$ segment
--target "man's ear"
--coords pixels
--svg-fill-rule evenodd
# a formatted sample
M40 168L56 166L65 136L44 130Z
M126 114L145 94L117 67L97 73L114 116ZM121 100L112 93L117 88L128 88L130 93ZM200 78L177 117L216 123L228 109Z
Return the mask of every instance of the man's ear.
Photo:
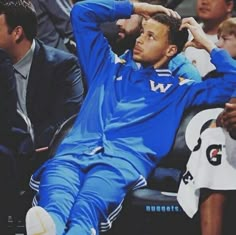
M176 55L177 51L177 46L175 45L169 45L166 51L166 56L168 57L172 57Z
M21 26L17 26L13 31L15 37L15 41L18 43L21 42L24 36L24 31L22 27Z

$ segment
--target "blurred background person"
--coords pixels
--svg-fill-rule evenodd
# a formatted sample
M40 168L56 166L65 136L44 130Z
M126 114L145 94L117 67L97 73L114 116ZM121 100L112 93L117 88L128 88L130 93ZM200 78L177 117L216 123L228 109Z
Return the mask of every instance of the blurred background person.
M235 4L233 0L197 0L196 10L197 18L201 24L202 27L207 36L212 42L216 43L218 39L217 38L217 31L220 23L232 16L233 9ZM209 72L215 69L215 67L210 61L209 55L206 51L201 49L197 49L193 47L188 47L185 51L186 56L196 67L200 73L201 76L203 77Z
M71 2L68 0L55 0L51 1L39 0L31 0L34 6L36 11L38 24L37 37L41 40L46 44L51 46L55 48L61 49L65 51L75 53L76 47L74 40L70 19L70 13L72 6Z
M32 3L28 0L10 0L6 1L0 0L0 48L4 49L8 54L13 64L16 79L18 123L24 124L24 129L26 133L19 142L18 151L19 155L17 164L21 180L22 186L28 187L28 183L33 163L40 164L43 160L43 156L37 157L35 150L43 148L48 146L54 134L63 122L73 115L78 113L83 99L83 87L81 71L77 57L71 54L44 44L36 38L37 30L37 17ZM45 153L45 157L50 157Z
M16 117L17 94L16 89L16 80L14 74L14 70L10 58L4 50L0 49L0 184L2 189L0 195L0 228L1 234L8 234L7 230L8 214L9 210L11 213L14 208L16 199L17 191L16 162L16 142L14 138L13 129L14 121Z

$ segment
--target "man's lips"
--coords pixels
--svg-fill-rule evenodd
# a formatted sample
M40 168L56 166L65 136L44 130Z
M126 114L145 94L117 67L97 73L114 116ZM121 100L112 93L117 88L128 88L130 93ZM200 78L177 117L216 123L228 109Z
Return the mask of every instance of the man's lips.
M125 37L125 33L123 31L119 31L118 34L119 38L122 39Z
M138 53L142 52L142 48L140 46L136 45L135 46L133 50L133 53Z
M199 11L204 12L209 12L210 10L208 8L204 7L200 7L199 10Z

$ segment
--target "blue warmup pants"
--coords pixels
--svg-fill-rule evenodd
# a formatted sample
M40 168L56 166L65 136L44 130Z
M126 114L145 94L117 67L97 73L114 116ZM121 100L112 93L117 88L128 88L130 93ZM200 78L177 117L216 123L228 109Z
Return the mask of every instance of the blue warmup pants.
M57 235L67 234L68 235L90 235L93 227L98 235L100 231L105 231L109 229L113 221L117 216L121 209L121 205L127 192L135 188L144 186L146 182L144 179L130 163L123 159L108 156L103 153L99 153L91 156L84 155L77 157L71 155L56 157L47 162L33 175L31 184L37 182L33 179L40 179L39 189L37 197L38 199L38 205L46 209L52 217L56 225L57 231Z

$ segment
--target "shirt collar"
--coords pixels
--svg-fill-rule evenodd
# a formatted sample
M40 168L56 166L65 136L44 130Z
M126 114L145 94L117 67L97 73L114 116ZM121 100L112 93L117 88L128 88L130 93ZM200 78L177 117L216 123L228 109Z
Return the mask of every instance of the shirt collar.
M159 77L168 77L172 76L172 74L171 70L164 68L162 69L154 69ZM140 64L142 63L135 62L137 68L140 69L144 67ZM153 66L150 66L148 67L145 68L148 69L153 70Z
M29 73L33 58L33 56L35 48L35 40L33 40L31 47L24 56L25 57L21 58L17 63L16 62L13 66L16 71L17 72L25 79L27 79Z
M156 72L159 77L168 77L172 76L172 72L168 69L155 69Z

